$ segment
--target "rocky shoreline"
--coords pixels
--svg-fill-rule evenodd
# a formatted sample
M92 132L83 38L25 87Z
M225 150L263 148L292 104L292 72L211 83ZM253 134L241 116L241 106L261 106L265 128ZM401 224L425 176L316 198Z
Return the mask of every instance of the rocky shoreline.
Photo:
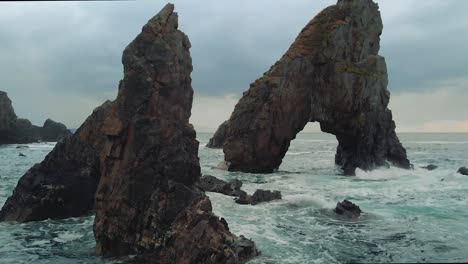
M1 121L0 135L6 135L3 142L26 143L30 140L45 140L62 139L41 163L34 165L20 180L0 212L0 221L28 222L81 216L95 212L93 228L97 254L108 257L137 255L149 263L243 263L261 254L253 240L231 233L227 220L214 215L211 202L205 192L215 192L234 197L237 204L252 205L283 199L280 191L258 189L251 196L241 189L243 183L237 179L228 182L209 175L202 176L198 152L199 146L194 128L190 122L193 98L191 44L188 36L179 30L178 17L173 4L168 4L144 25L141 32L124 50L122 56L124 75L118 86L118 97L113 101L106 101L93 112L72 136L63 125L47 120L43 128L34 128L28 120L17 119L6 93L0 93ZM254 82L236 106L229 120L221 124L207 146L215 148L223 147L227 170L258 173L271 173L279 167L290 143L308 122L319 122L322 130L335 135L339 143L334 161L346 175L353 175L356 168L367 170L390 165L410 169L406 153L396 134L391 112L388 108L390 97L385 59L378 54L383 27L378 7L372 0L338 0L337 4L326 8L307 24L286 53L265 75ZM348 200L336 204L333 212L340 217L355 219L361 217L361 208ZM457 173L468 175L468 169L463 167ZM428 165L424 169L433 170L438 166ZM30 134L17 131L36 131Z
M25 144L43 141L52 142L57 142L71 134L71 132L61 123L56 122L48 118L44 123L42 127L35 126L27 119L18 118L15 113L11 101L6 92L0 90L0 144Z

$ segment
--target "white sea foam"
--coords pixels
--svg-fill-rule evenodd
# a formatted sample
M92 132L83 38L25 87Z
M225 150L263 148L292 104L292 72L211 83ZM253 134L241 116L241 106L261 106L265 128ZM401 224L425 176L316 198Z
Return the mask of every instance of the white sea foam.
M468 141L407 141L403 143L406 144L445 144L468 144Z
M374 180L378 181L385 180L397 179L403 176L404 175L408 174L408 171L406 170L394 167L389 167L391 168L382 168L370 171L365 171L358 168L356 170L356 178L360 179L369 180Z
M60 234L55 238L54 237L53 241L61 243L65 243L73 241L79 239L83 237L83 234L72 232L67 231Z
M306 152L308 151L304 152L293 152L289 151L285 154L288 155L294 156L296 155L300 155L309 154L312 152Z

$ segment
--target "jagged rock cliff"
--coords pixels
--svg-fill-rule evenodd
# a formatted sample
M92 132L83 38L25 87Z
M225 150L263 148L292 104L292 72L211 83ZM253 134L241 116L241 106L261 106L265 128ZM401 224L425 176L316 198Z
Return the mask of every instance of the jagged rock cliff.
M171 263L238 263L255 255L256 251L253 242L244 247L238 238L232 235L227 227L211 211L210 200L194 185L200 177L200 167L198 157L198 142L193 127L189 122L191 112L193 92L191 85L192 62L189 51L191 45L187 36L178 29L178 18L173 5L169 4L143 27L142 31L123 53L124 78L119 87L119 94L105 123L107 129L103 132L108 136L107 146L109 153L104 161L101 181L96 196L96 215L94 228L98 253L105 255L117 255L141 253L155 255L154 263Z
M388 106L390 94L387 88L388 80L385 59L378 54L383 26L378 6L371 0L339 0L337 4L326 8L307 24L286 53L264 76L252 83L249 90L245 92L235 108L230 118L214 136L210 147L223 147L228 170L237 171L268 173L279 167L290 143L308 122L319 122L322 131L334 134L339 142L335 162L342 167L345 174L352 175L357 167L367 170L390 163L408 169L410 165L405 152L395 132L395 124Z
M26 119L19 119L16 115L12 106L12 102L8 97L7 93L0 91L0 144L12 144L21 143L19 144L31 143L39 141L47 141L56 142L70 135L72 133L63 124L55 122L48 118L43 127L33 126L30 121Z
M113 256L129 254L142 254L152 263L241 263L258 254L253 242L243 237L237 237L230 232L226 222L213 214L210 200L195 184L200 179L200 167L198 157L198 143L193 126L189 124L193 95L191 83L192 62L189 51L191 45L187 36L178 29L178 18L173 5L169 4L144 26L141 32L123 52L124 78L120 83L117 99L113 102L107 102L93 113L73 136L58 144L42 163L35 166L22 177L13 195L8 200L0 213L0 220L29 221L83 215L94 207L96 211L94 229L98 254Z

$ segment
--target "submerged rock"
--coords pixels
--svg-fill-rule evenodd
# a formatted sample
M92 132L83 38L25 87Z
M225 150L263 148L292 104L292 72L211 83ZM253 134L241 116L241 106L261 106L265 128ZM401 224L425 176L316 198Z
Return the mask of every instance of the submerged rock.
M385 59L378 55L383 26L377 4L370 0L339 0L337 4L324 9L304 28L289 49L277 63L259 79L252 83L236 106L229 120L220 127L213 137L209 146L223 148L226 163L230 171L238 171L258 173L270 173L279 167L291 142L308 122L319 122L323 132L334 134L339 142L335 159L335 163L341 166L345 175L353 175L357 167L367 170L390 163L401 168L410 168L406 153L395 132L395 124L388 106L390 94L387 88L388 80Z
M468 168L466 167L462 167L458 169L457 173L459 173L463 175L467 175L468 177Z
M438 168L438 166L431 164L429 164L429 165L421 167L421 168L426 169L430 171L434 170Z
M334 210L334 211L336 214L351 218L355 218L359 217L362 212L359 206L358 206L351 202L347 200L342 201L344 202L339 202Z
M13 108L11 100L8 97L7 93L0 91L0 144L22 144L43 141L57 142L71 134L71 133L63 124L55 122L50 119L47 120L42 127L32 125L30 121L26 119L19 119L16 115Z

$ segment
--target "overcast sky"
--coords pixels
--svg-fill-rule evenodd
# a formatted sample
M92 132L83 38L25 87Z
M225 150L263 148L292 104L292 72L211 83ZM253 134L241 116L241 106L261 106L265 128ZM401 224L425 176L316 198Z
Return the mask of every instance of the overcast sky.
M157 0L145 0L110 2L0 2L0 89L8 92L18 116L28 118L35 124L41 124L49 117L72 128L78 127L94 108L107 99L114 99L117 93L117 85L122 76L121 54L126 45L141 31L141 27L168 2ZM228 118L241 94L277 60L281 57L306 23L322 9L337 1L323 0L296 0L290 1L250 0L223 1L217 0L175 0L176 10L179 14L179 28L189 36L192 44L191 54L193 59L194 69L192 76L195 95L191 121L200 132L214 130L224 120ZM389 70L389 89L392 94L390 107L393 111L398 131L451 132L468 132L468 15L468 0L379 0L384 26L380 54L386 57ZM314 131L317 127L309 127L307 131Z

